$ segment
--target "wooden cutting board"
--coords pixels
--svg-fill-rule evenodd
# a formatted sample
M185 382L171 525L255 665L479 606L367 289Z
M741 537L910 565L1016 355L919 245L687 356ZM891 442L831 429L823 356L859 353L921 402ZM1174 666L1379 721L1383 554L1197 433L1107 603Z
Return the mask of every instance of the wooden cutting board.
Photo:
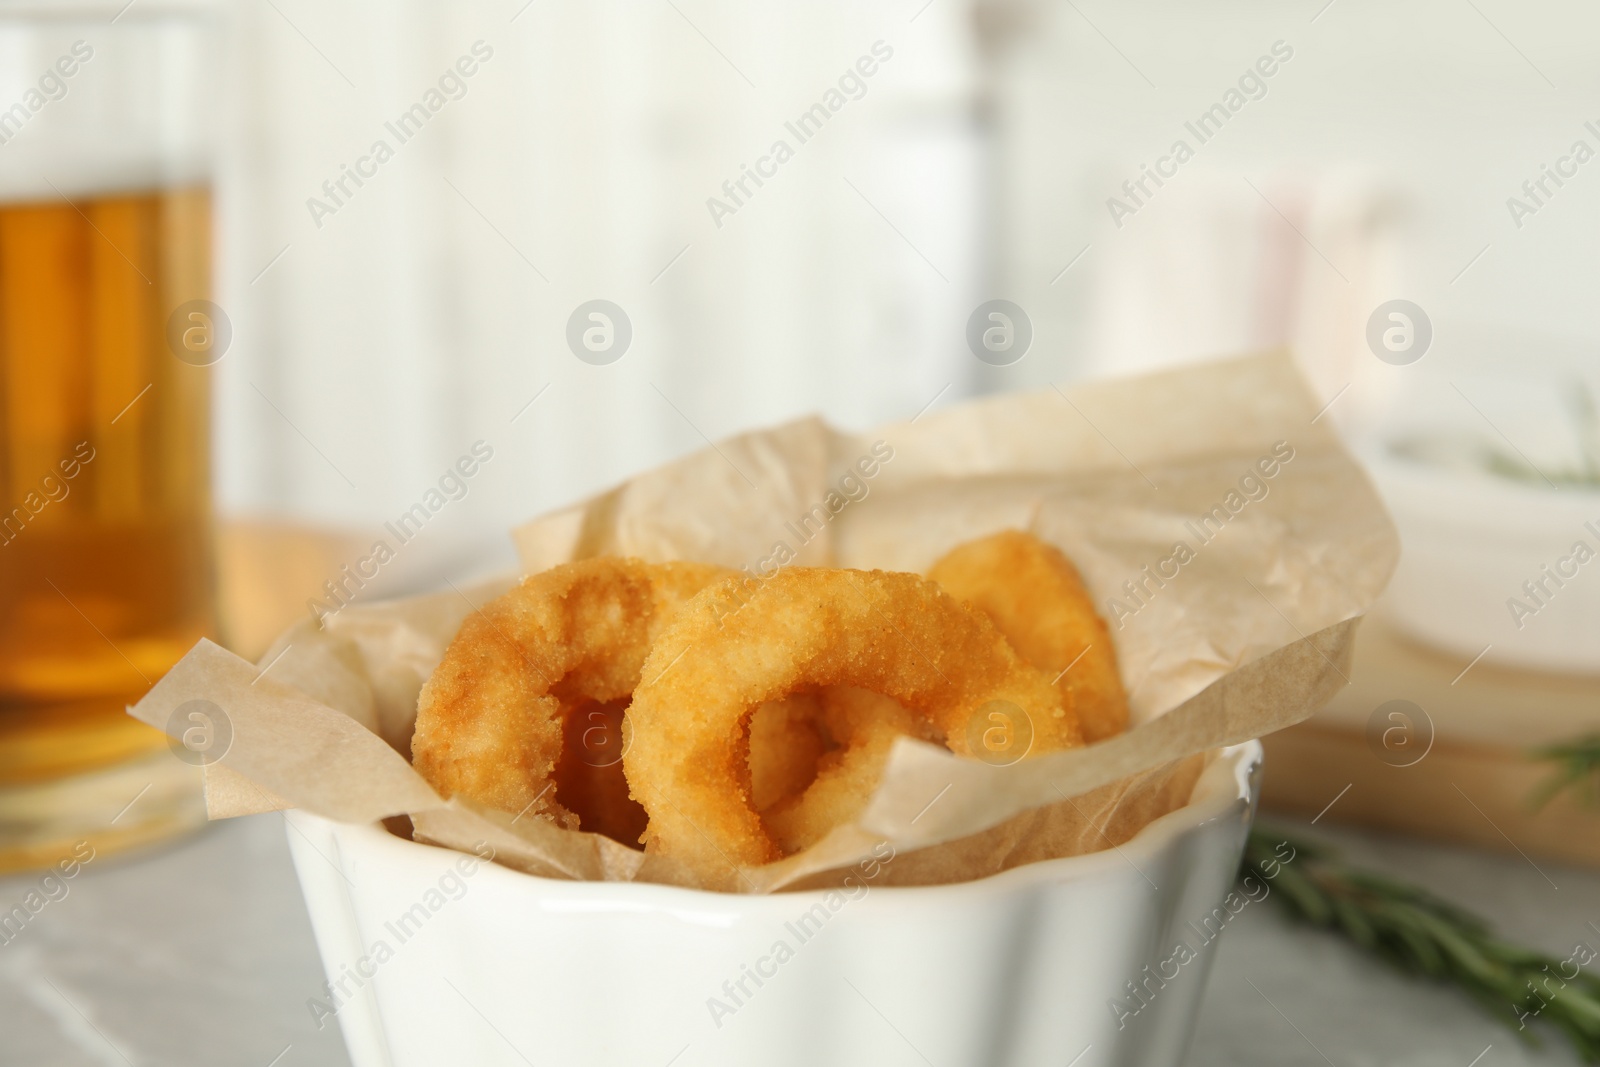
M260 658L280 632L302 617L310 617L307 601L322 596L324 583L339 575L342 566L359 557L372 540L356 532L317 528L271 520L236 519L220 521L217 528L217 592L222 644L252 661Z
M1477 663L1428 648L1400 634L1379 615L1365 620L1358 632L1350 684L1312 720L1268 737L1262 808L1523 854L1534 866L1542 858L1600 867L1600 808L1583 805L1569 792L1535 813L1527 799L1551 773L1551 765L1529 759L1528 749L1600 731L1600 678L1551 675ZM1390 701L1407 701L1421 709L1421 716Z

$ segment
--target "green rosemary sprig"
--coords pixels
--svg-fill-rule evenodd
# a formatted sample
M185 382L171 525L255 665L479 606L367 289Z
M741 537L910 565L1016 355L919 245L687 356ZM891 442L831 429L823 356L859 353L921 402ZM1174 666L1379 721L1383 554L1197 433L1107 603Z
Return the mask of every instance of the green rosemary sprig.
M1542 809L1554 796L1570 788L1575 790L1582 801L1591 805L1600 806L1600 733L1593 733L1568 741L1535 749L1529 754L1535 759L1557 763L1556 769L1532 794L1530 802L1535 811Z
M1271 885L1276 895L1297 919L1343 935L1401 971L1455 986L1530 1043L1540 1044L1532 1024L1541 1021L1561 1030L1585 1062L1600 1063L1600 976L1580 968L1596 958L1596 952L1582 944L1565 960L1512 945L1495 938L1484 920L1420 888L1345 866L1317 847L1257 828L1250 834L1241 871ZM1280 849L1287 842L1294 858L1285 863Z

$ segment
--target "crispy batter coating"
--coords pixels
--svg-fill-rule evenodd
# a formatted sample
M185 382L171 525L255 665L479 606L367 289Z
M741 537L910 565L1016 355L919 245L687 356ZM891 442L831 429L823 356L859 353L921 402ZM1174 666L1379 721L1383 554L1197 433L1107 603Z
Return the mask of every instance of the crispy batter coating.
M1123 732L1129 723L1127 698L1117 670L1115 651L1108 627L1097 612L1076 568L1057 548L1028 533L1010 530L959 546L935 563L928 576L958 599L985 613L1023 659L1051 675L1076 711L1086 740L1092 742Z
M880 778L896 737L911 736L941 744L943 740L928 722L892 699L866 689L836 685L816 694L817 714L830 747L817 758L807 752L790 750L791 767L805 770L805 780L766 810L758 803L757 808L771 837L784 854L793 854L821 840L833 827L854 821L861 814ZM752 728L752 756L754 760L756 735ZM769 762L778 763L777 753L768 756ZM790 782L799 777L791 768Z
M819 762L828 750L829 740L823 724L821 694L797 693L785 699L761 704L752 714L749 727L749 767L752 805L757 812L764 813L779 802L802 793L818 775Z
M563 752L563 735L569 711L591 702L626 701L637 685L647 652L677 609L704 586L728 573L724 568L694 563L647 564L637 560L603 557L559 566L529 578L466 618L420 695L412 746L413 766L444 796L461 794L483 804L513 813L546 814L570 829L585 828L582 816L557 801L551 776Z
M738 610L723 615L711 610L725 582L712 584L673 619L649 655L629 712L635 739L623 760L632 792L650 815L645 848L689 864L713 879L737 865L759 865L784 854L754 810L748 763L748 720L763 703L830 686L862 687L892 699L927 724L955 753L968 754L968 720L987 701L1004 700L1024 711L1032 722L1036 751L1080 744L1079 725L1046 675L1022 661L985 617L964 607L935 584L912 574L790 567L770 577Z

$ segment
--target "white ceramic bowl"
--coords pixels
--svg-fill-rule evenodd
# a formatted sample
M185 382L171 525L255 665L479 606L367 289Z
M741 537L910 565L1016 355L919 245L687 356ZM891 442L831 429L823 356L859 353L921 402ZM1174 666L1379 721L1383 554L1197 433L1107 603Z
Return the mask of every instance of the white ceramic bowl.
M1567 673L1600 674L1600 534L1600 492L1550 489L1424 466L1369 450L1363 457L1394 517L1403 545L1402 558L1384 597L1384 610L1411 636L1469 660L1483 652L1486 662ZM1593 558L1580 564L1573 550L1581 541Z
M757 896L720 894L655 885L547 880L394 837L380 827L342 824L292 811L288 837L330 983L345 988L337 1003L321 990L307 990L314 1015L336 1010L355 1067L435 1067L446 1064L803 1067L928 1063L990 1067L1105 1064L1176 1065L1183 1059L1215 945L1206 934L1218 928L1259 792L1262 746L1254 742L1224 750L1199 781L1191 804L1152 823L1119 849L1027 865L979 881L935 887L857 887L850 895L804 892ZM1179 942L1193 950L1193 959L1173 960Z

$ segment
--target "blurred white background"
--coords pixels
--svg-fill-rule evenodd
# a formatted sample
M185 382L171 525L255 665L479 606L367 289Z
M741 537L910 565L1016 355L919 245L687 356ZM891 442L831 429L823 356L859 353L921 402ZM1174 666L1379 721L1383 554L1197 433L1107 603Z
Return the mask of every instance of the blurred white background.
M1600 161L1584 166L1518 227L1506 203L1582 138L1599 150L1600 11L1574 2L1515 5L1496 0L1141 3L927 0L737 4L720 0L315 5L304 0L244 0L230 7L234 104L248 119L230 130L222 175L220 301L234 317L236 346L220 366L219 483L223 510L366 528L401 513L479 438L496 450L465 501L447 508L386 580L413 586L441 569L509 564L508 526L728 433L816 411L847 426L904 418L968 395L1291 344L1342 426L1358 440L1417 411L1567 463L1577 446L1550 398L1600 345L1592 237L1600 221ZM975 304L995 296L1021 304L1036 328L1032 350L1012 367L988 368L966 351L962 329ZM1393 367L1375 359L1363 336L1374 307L1397 297L1425 308L1435 336L1423 362ZM609 367L584 364L565 345L567 315L595 297L620 304L634 324L631 349ZM805 145L785 129L881 40L894 54ZM480 40L494 55L403 145L387 128ZM719 228L705 202L782 137L796 154ZM396 154L318 226L306 204L381 137ZM1204 145L1185 129L1275 49L1291 53ZM1115 221L1106 203L1182 138L1196 151L1136 212ZM1500 405L1489 427L1462 397Z
M915 9L814 2L753 11L733 4L606 4L354 5L335 10L277 0L238 7L238 69L249 123L236 131L223 177L221 303L233 311L239 344L221 368L220 483L224 509L354 525L398 516L476 439L496 450L468 497L428 529L426 554L448 567L483 553L509 562L508 526L722 435L817 410L852 426L912 415L935 399L970 393L974 364L961 333L986 271L979 229L984 157L974 111L977 70L968 14L956 4ZM634 326L627 355L608 367L581 363L565 344L566 318L581 303L598 297L621 305ZM493 57L404 145L386 128L480 40ZM784 126L816 103L876 44L892 54L815 137L802 145ZM380 138L398 147L394 158L318 227L305 203ZM782 137L796 153L733 214L714 219L706 203Z

